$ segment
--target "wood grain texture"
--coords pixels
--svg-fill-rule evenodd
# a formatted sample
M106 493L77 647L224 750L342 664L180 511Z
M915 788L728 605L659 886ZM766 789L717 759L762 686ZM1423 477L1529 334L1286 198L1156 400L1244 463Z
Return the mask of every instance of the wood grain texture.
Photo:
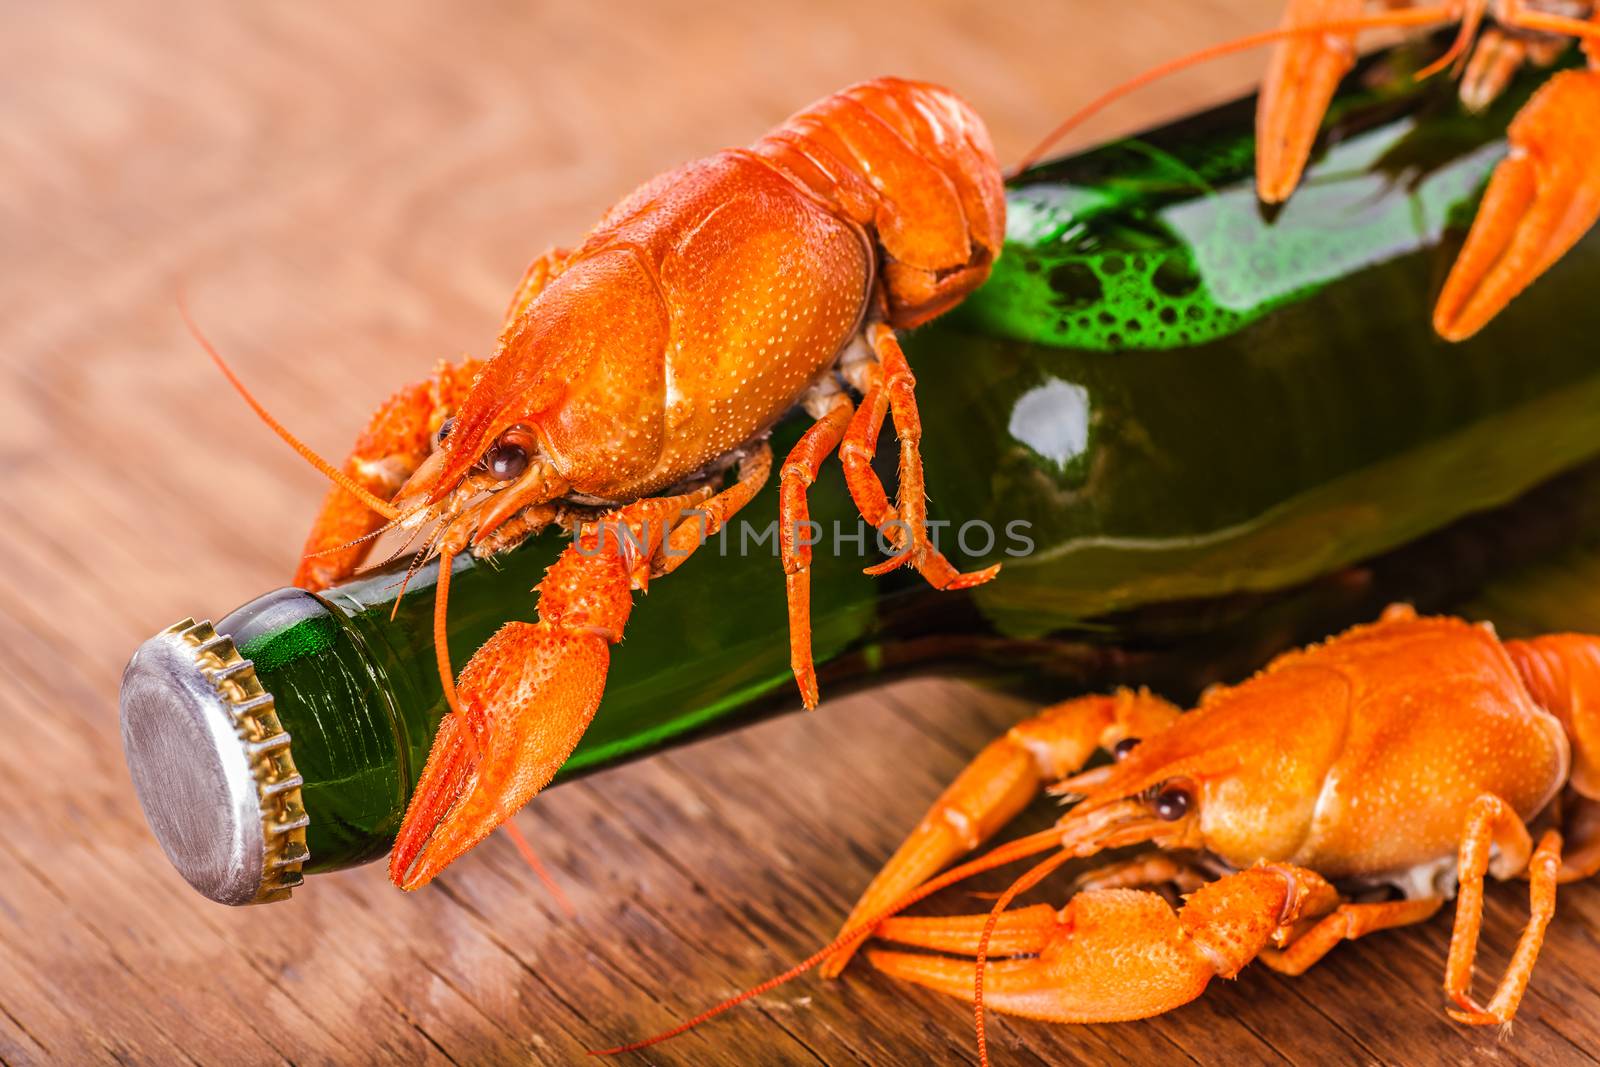
M288 904L234 911L198 899L170 869L143 824L121 761L115 712L119 671L137 641L181 616L219 614L286 578L322 485L251 420L182 332L173 298L181 288L218 343L273 408L325 452L340 452L378 398L444 356L486 351L508 293L530 255L580 235L604 207L645 177L690 156L749 139L810 99L866 76L891 72L950 83L986 114L1006 160L1091 92L1185 46L1260 27L1276 17L1264 0L1023 0L983 5L944 0L658 3L89 4L55 0L0 8L0 716L0 1059L8 1063L556 1063L663 1026L802 957L829 935L869 876L940 788L984 741L1028 709L945 681L906 682L552 790L519 818L581 912L564 921L504 840L491 840L424 893L401 896L376 867L314 880ZM999 1020L993 1030L1004 1063L1587 1063L1600 1044L1599 892L1568 889L1512 1037L1451 1026L1439 995L1449 918L1342 947L1297 981L1253 970L1189 1007L1148 1023L1070 1029ZM886 981L858 965L840 983L797 982L648 1056L667 1064L966 1062L974 1055L967 1007ZM1128 128L1229 96L1254 78L1260 58L1245 56L1150 90L1083 135ZM1493 889L1482 963L1503 964L1526 912L1522 888Z

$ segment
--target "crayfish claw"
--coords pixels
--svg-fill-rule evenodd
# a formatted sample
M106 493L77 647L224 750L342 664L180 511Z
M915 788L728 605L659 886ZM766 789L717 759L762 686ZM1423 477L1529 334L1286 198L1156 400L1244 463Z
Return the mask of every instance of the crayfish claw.
M885 920L875 931L875 936L883 940L914 947L975 956L989 916L982 913L968 916L948 917L897 916ZM987 950L997 957L1037 955L1048 947L1059 921L1057 909L1046 903L1006 911L999 916L991 932Z
M513 623L502 628L466 663L457 687L463 714L448 714L442 722L390 857L390 880L404 890L419 888L510 818L554 777L588 727L599 704L609 661L609 647L598 635L541 624Z
M1050 706L1012 728L983 749L939 797L862 894L844 925L845 930L860 924L929 879L954 860L989 839L1036 798L1046 782L1078 770L1099 749L1177 718L1177 708L1145 691L1122 690L1115 694L1078 697ZM854 951L853 946L834 953L820 969L824 977L840 975Z
M1200 888L1178 912L1156 893L1125 889L1094 890L1078 894L1059 912L1042 905L1000 914L987 944L991 952L1030 956L987 962L981 986L984 1005L995 1010L1040 1020L1070 1023L1108 1022L1147 1018L1195 1000L1214 976L1232 977L1272 943L1277 932L1303 917L1303 905L1333 897L1323 880L1306 869L1261 866L1236 873ZM970 1001L975 997L976 961L945 956L869 950L869 962L884 972ZM943 919L891 920L879 928L878 935L968 955L978 955L984 915Z
M1509 129L1510 154L1495 169L1474 222L1442 290L1434 314L1435 331L1448 341L1463 341L1476 333L1579 240L1600 217L1600 70L1567 71L1554 76L1526 104Z
M1258 197L1266 204L1285 203L1299 183L1323 119L1339 83L1354 65L1356 54L1353 36L1348 34L1297 35L1276 45L1259 96L1256 124L1257 140L1256 160ZM1292 0L1282 22L1285 29L1316 23L1354 20L1362 14L1362 0Z

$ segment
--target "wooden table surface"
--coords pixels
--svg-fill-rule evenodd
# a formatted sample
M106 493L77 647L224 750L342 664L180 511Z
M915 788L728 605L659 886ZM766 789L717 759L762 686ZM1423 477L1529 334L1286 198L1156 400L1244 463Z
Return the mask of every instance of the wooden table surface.
M178 879L145 828L120 757L115 700L122 665L138 640L184 615L213 616L284 580L323 486L248 415L181 330L173 299L178 290L266 401L322 451L340 453L378 398L444 356L487 351L510 288L531 253L574 237L633 184L687 157L751 138L803 103L851 81L887 71L948 82L976 103L1007 160L1093 90L1179 48L1270 24L1274 5L1258 0L1024 0L978 5L948 0L656 3L87 4L58 0L0 8L0 790L0 1061L23 1063L573 1062L586 1049L650 1032L801 958L828 936L877 865L964 760L1026 708L946 681L909 681L555 789L518 817L580 911L568 922L498 836L413 897L391 889L377 867L314 879L287 904L233 911L200 899ZM1071 1028L998 1021L1002 1062L1570 1062L1600 1047L1599 893L1569 889L1511 1037L1449 1025L1439 990L1449 918L1343 947L1298 981L1255 970L1150 1023ZM653 1063L959 1063L974 1057L968 1007L854 968L840 984L805 979L649 1055ZM1260 57L1244 57L1147 91L1088 132L1122 130L1232 94L1254 78ZM1484 965L1498 971L1526 914L1522 888L1492 890Z

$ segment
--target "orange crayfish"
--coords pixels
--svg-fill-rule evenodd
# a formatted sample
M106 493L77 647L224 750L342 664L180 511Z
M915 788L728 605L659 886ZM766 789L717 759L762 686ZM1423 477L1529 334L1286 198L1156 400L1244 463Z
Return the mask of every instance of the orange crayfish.
M431 379L402 389L379 409L341 469L318 458L270 417L214 353L217 363L268 423L335 482L308 539L296 583L315 591L352 574L382 529L436 527L425 548L441 555L434 626L439 665L449 705L391 854L390 878L404 889L418 888L505 821L548 783L582 736L600 703L612 645L622 638L634 591L677 567L754 497L772 471L768 431L797 405L816 419L780 468L780 545L787 586L794 674L807 707L819 699L810 648L807 489L836 449L855 504L895 552L871 574L910 564L939 589L988 581L999 567L963 575L933 545L928 534L914 378L895 336L955 305L986 278L1003 242L1005 207L1000 169L982 120L955 94L933 85L887 78L856 85L814 104L747 148L724 151L660 175L611 209L577 249L552 251L533 261L511 302L497 350L489 360L441 366ZM492 554L553 523L574 520L576 537L539 586L539 622L507 624L473 655L455 681L444 636L452 558L463 552ZM871 465L885 416L891 415L900 445L898 495L893 505Z
M1444 0L1430 5L1412 0L1384 0L1384 10L1369 11L1369 0L1290 0L1281 28L1244 37L1168 62L1102 95L1069 118L1028 155L1021 167L1038 159L1060 136L1119 97L1153 80L1218 55L1275 44L1257 106L1257 194L1264 203L1279 204L1290 198L1310 157L1324 116L1341 80L1356 64L1356 36L1363 30L1379 28L1427 28L1459 23L1457 39L1441 58L1418 73L1422 78L1454 65L1460 74L1459 99L1472 111L1487 107L1505 88L1523 63L1553 64L1575 38L1582 42L1588 69L1558 72L1527 102L1508 130L1509 152L1493 174L1472 227L1438 297L1432 322L1438 335L1456 342L1473 336L1577 242L1600 218L1600 5L1587 0Z
M981 752L938 800L866 891L838 939L780 980L820 963L836 974L869 935L935 952L869 951L870 962L886 973L976 1002L981 1051L984 1007L1056 1023L1106 1022L1150 1017L1191 1001L1217 976L1232 978L1254 959L1288 975L1302 973L1343 940L1427 919L1456 894L1455 924L1443 982L1454 1019L1471 1024L1508 1023L1517 1010L1554 909L1556 886L1600 869L1600 638L1570 634L1500 642L1490 627L1395 606L1377 622L1275 660L1242 685L1213 688L1190 713L1143 691L1069 699L1016 726ZM1530 881L1531 915L1506 973L1486 1004L1470 990L1486 874ZM1040 852L1053 853L1004 892L989 915L946 918L893 917L897 911L970 874ZM945 865L989 838L1031 802L1045 785L1075 803L1054 826L928 881ZM1065 907L1006 908L1012 899L1068 860L1139 844L1154 848L1085 875ZM1190 894L1177 911L1148 886L1173 886ZM1112 761L1084 772L1089 757L1103 749ZM746 998L739 997L668 1033L676 1033Z

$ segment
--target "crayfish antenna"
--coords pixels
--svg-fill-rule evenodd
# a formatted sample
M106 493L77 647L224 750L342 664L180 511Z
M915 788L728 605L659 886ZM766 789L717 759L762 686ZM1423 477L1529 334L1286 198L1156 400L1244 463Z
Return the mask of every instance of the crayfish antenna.
M474 759L482 756L477 750L477 738L461 708L456 688L448 644L447 610L455 553L447 546L440 547L433 627L436 661L443 691L450 713L456 716L465 731Z
M577 919L577 910L570 900L542 863L525 836L513 822L508 821L500 827L511 839L523 859L531 869L569 920Z
M1044 877L1077 855L1073 850L1064 849L1026 871L998 896L989 914L980 938L975 959L974 986L974 1019L980 1067L989 1067L983 987L983 981L991 942L997 925L1002 915L1016 897L1039 883Z
M390 617L391 622L397 619L401 601L410 583L430 557L435 546L442 535L442 531L435 531L414 555L401 580L392 605ZM389 559L393 560L409 547L411 538Z
M1459 32L1449 48L1438 59L1417 71L1415 78L1419 81L1425 80L1456 64L1465 62L1469 49L1486 15L1488 0L1470 0L1463 15Z
M871 935L880 923L902 910L964 879L1054 847L1060 840L1060 830L1050 828L999 847L984 856L951 869L919 887L857 925L842 932L835 939L795 966L667 1030L636 1042L602 1050L591 1050L589 1054L595 1056L611 1056L637 1051L675 1037L755 997L759 996L804 974L843 949L852 949Z
M305 553L303 558L314 559L335 554L373 540L403 525L409 520L425 513L430 507L424 504L407 511L403 511L374 530L344 542ZM375 566L381 567L391 562L404 552L416 535L414 531L410 538L386 559Z
M1052 130L1008 172L1007 178L1013 178L1031 167L1063 137L1120 99L1167 76L1214 59L1301 36L1350 33L1368 29L1425 27L1447 22L1458 16L1450 5L1440 4L1435 6L1392 10L1349 19L1330 20L1258 32L1204 48L1162 63L1106 91L1076 111Z
M390 520L400 519L402 513L386 501L380 499L322 457L279 422L252 394L201 331L189 312L185 299L181 293L177 297L178 310L190 334L213 361L225 377L260 419L303 458L330 480L356 497L366 507Z
M368 533L344 542L310 552L305 553L305 558L319 558L341 552L375 539L395 528L402 520L404 516L388 521L383 525Z

